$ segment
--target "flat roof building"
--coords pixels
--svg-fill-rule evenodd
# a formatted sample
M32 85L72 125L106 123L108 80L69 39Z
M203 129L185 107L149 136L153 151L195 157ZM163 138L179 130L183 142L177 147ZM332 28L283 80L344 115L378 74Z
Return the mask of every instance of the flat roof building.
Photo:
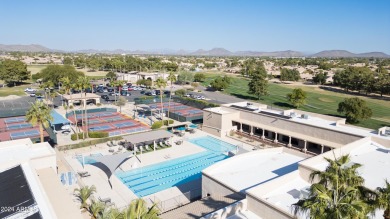
M9 207L6 212L2 210L0 217L23 218L43 218L47 219L58 218L81 218L80 210L74 202L61 184L56 171L57 166L55 150L46 142L34 144L29 138L16 140L0 142L0 203L2 207Z

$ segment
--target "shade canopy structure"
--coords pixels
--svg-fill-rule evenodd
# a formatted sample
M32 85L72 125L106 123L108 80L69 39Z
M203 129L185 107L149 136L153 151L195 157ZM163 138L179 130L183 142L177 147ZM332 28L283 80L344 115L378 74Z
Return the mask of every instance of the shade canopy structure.
M140 133L122 137L128 142L129 142L134 145L137 144L145 142L155 141L156 140L170 138L174 135L173 134L167 131L163 130L156 130L158 131L153 131Z
M111 155L107 155L100 157L96 157L92 158L97 162L90 164L97 167L104 171L108 178L109 179L118 167L123 164L123 163L129 159L130 159L133 154L132 152L124 152L126 153L122 153Z
M70 124L70 122L65 118L54 110L51 111L51 116L53 117L53 121L50 122L52 126L53 125L63 125Z

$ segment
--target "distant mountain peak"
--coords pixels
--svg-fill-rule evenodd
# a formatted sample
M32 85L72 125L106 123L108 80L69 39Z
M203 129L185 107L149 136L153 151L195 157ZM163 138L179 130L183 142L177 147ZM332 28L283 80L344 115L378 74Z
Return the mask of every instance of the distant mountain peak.
M301 52L292 50L278 51L268 52L250 51L242 51L232 52L224 48L220 47L216 47L209 50L199 49L193 52L181 49L179 50L165 49L147 50L133 50L133 51L121 49L109 50L103 50L89 49L74 51L68 51L66 52L87 53L116 54L137 54L142 55L146 54L165 55L183 55L206 56L244 56L265 57L263 56L272 57L306 57L304 56L313 57L365 57L386 58L390 58L389 55L382 52L352 53L346 50L326 50L310 55L305 55ZM6 45L0 44L0 51L9 52L17 51L26 52L65 52L63 51L50 49L41 45L37 44L21 45Z

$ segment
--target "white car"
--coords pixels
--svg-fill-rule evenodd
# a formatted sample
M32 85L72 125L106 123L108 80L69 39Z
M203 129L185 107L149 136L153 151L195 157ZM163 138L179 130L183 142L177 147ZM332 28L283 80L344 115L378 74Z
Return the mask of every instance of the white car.
M36 90L32 88L27 88L23 91L28 92L35 92Z
M207 99L203 96L200 96L201 101L202 100L203 100Z

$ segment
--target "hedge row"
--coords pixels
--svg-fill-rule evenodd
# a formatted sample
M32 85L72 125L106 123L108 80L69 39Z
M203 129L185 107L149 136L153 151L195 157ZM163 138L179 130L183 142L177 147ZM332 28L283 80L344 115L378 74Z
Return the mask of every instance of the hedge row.
M153 129L158 129L162 127L163 125L163 124L167 126L169 125L167 124L173 124L174 122L174 120L170 119L171 120L158 121L154 122L151 127Z
M108 133L106 132L90 132L88 134L90 139L91 138L104 138L108 137ZM76 134L72 134L71 136L71 140L77 140L77 136ZM83 133L78 133L79 139L83 139Z
M103 143L114 140L119 140L124 139L120 136L113 136L115 137L103 138L95 139L87 141L83 141L76 144L75 144L60 146L56 147L61 151L64 150L68 150L73 149L85 147L98 144Z

